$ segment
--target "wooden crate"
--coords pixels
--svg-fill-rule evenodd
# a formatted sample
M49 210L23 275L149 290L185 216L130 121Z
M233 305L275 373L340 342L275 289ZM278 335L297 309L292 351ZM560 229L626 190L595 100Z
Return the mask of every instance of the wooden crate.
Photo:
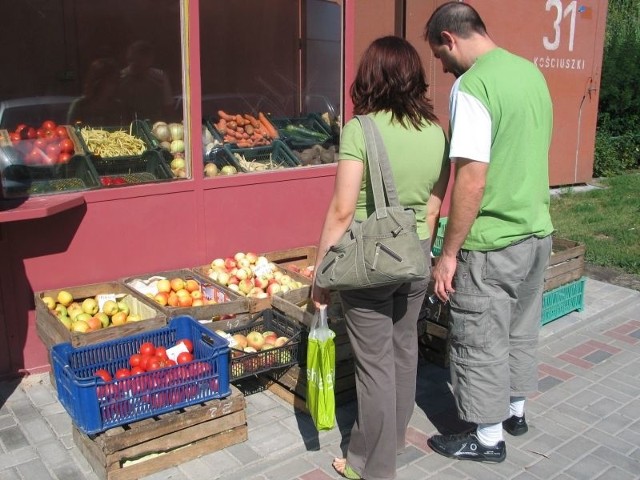
M552 255L551 255L548 266L545 272L544 291L552 290L570 282L580 279L584 273L584 265L585 245L571 240L553 237Z
M101 480L126 480L143 477L169 468L224 448L246 441L248 437L244 396L232 386L232 395L224 399L213 400L144 420L108 430L92 437L82 433L78 428L73 427L73 440Z
M253 313L259 312L272 307L272 297L263 298L247 297L240 296L223 285L211 280L209 281L219 288L234 294L240 298L244 302L246 306L244 310ZM286 293L278 293L277 295L287 298L296 303L301 298L309 298L311 290L311 283L310 279L296 274L292 272L286 271L289 276L295 280L303 283L302 287L291 290ZM201 278L209 279L209 274L210 264L192 268L195 274Z
M298 276L301 276L309 280L313 272L307 268L315 265L317 250L317 246L306 246L270 252L262 254L272 262L294 274L294 278L299 279ZM307 272L306 276L303 272Z
M69 342L75 347L98 343L162 327L167 324L167 316L156 307L154 302L138 295L133 292L120 282L107 282L38 292L34 295L36 322L36 330L40 339L48 349L57 343ZM84 299L101 294L114 294L121 297L124 302L128 305L132 313L141 314L142 321L132 322L120 326L107 328L85 333L73 332L69 331L55 315L50 311L42 300L43 297L48 296L55 298L60 290L65 290L72 294L75 300L81 303Z
M232 315L249 311L249 305L246 298L235 293L208 279L206 275L202 275L189 269L181 269L133 276L121 280L125 285L139 295L145 295L146 284L153 285L150 281L153 277L171 278L194 279L199 282L205 298L214 300L218 303L200 306L182 307L161 306L157 303L157 308L164 312L168 318L184 315L188 315L198 320L216 320L223 316Z
M426 319L423 319L418 322L419 335L418 346L420 355L426 360L442 367L448 367L449 363L449 353L450 345L448 332L448 328L439 324Z

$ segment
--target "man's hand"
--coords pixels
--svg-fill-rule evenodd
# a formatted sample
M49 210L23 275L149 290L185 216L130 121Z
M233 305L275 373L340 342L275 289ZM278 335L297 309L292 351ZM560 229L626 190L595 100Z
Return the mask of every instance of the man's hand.
M449 294L455 291L453 287L453 279L457 265L457 261L455 256L446 256L442 255L436 258L436 263L432 272L432 276L435 282L434 288L434 292L443 303L449 300Z

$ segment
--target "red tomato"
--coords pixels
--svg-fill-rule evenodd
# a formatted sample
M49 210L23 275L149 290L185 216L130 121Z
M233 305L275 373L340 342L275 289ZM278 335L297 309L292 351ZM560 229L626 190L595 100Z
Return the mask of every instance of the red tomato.
M65 138L61 140L58 144L61 152L73 153L75 149L75 147L73 141L69 138Z
M98 369L95 373L95 375L100 377L101 378L106 382L108 382L112 381L112 377L110 373L105 369Z
M189 352L192 353L193 351L193 344L191 340L189 339L182 339L178 340L177 344L183 343Z
M129 363L131 367L135 367L140 366L141 358L142 360L142 355L140 354L132 354L129 359Z
M54 121L50 120L47 120L43 122L41 126L43 129L48 130L55 131L57 127L57 125Z
M140 354L145 355L154 356L155 354L156 349L155 345L151 342L145 342L141 344L139 352Z
M67 163L72 157L71 153L63 152L58 156L58 162L56 163Z
M45 149L47 145L47 141L46 140L42 138L39 138L34 141L34 147L44 150Z
M46 130L42 128L39 128L36 130L36 134L37 138L44 138L46 133Z
M122 379L130 376L131 374L130 370L126 368L121 368L116 371L114 376L115 376L116 379Z
M177 362L173 360L167 358L165 361L165 365L168 367L174 366L177 365Z
M16 143L20 141L21 139L20 133L12 132L9 134L10 140L14 143Z
M141 353L141 359L139 365L139 366L145 370L149 369L148 368L148 363L151 358L153 358L152 356L148 355L142 355Z
M147 371L153 371L158 370L162 368L160 359L154 356L152 356L149 360L147 364Z
M188 352L182 352L178 355L177 359L177 363L180 364L184 364L193 361L193 357L194 358L192 354Z
M28 153L27 154L25 158L25 162L29 165L36 165L40 163L43 158L43 154L41 150L36 148L34 148Z
M20 134L20 132L29 127L25 124L18 124L15 129L14 132L18 134Z
M132 366L131 371L130 369L131 375L138 375L146 372L145 371L141 366L137 365L136 366Z
M166 352L166 347L162 346L157 346L155 352L155 356L156 356L163 359L168 359Z
M58 157L61 151L59 146L55 143L51 143L46 146L46 147L45 151L47 155L53 159L57 160Z
M32 127L28 127L28 128L22 131L24 132L26 130L26 138L29 139L35 139L37 136L37 130Z
M69 136L66 127L62 126L58 126L55 130L56 136L60 138L68 138Z

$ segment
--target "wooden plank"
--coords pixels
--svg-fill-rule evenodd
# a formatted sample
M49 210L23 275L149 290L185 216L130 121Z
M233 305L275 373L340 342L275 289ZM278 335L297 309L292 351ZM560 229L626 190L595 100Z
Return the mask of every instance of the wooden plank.
M552 254L549 261L549 265L554 265L580 256L584 256L586 249L585 245L571 240L555 237L553 237Z
M232 385L231 388L232 394L224 399L216 399L197 405L198 408L188 410L184 409L129 424L126 429L122 427L111 429L97 435L94 440L105 453L109 454L134 444L146 441L164 435L173 431L183 429L196 424L245 409L245 399L241 392Z
M248 437L248 429L246 425L242 425L234 428L228 431L219 433L184 446L184 448L177 449L154 458L134 465L110 471L107 480L129 480L144 477L205 455L228 447L246 441Z

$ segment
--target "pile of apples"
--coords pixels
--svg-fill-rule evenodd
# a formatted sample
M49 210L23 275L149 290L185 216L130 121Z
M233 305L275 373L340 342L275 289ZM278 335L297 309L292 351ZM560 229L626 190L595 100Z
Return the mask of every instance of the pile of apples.
M285 293L291 290L303 287L303 283L297 281L280 269L266 258L251 252L238 252L232 257L214 259L211 263L208 273L209 278L241 295L256 298L266 298L277 293Z
M70 292L62 290L57 293L56 298L45 296L41 299L52 313L56 316L69 331L81 333L93 332L107 327L123 325L129 322L134 322L142 320L141 316L131 312L128 304L121 300L107 300L103 303L101 308L96 296L76 301Z
M269 368L287 364L291 362L291 353L286 349L270 352L274 355L265 352L284 346L288 343L290 339L275 332L270 330L262 332L255 330L251 330L245 335L238 333L231 335L219 329L214 332L229 341L232 357L231 370L232 378L241 376L245 373L252 373Z
M289 270L296 273L304 276L307 278L311 279L313 278L314 270L314 266L312 265L301 267L295 264L292 264L285 267Z
M156 282L157 293L147 295L155 300L159 304L163 306L176 307L194 307L217 303L212 299L210 300L205 297L200 282L192 278L185 279L178 277L168 279L161 279Z

